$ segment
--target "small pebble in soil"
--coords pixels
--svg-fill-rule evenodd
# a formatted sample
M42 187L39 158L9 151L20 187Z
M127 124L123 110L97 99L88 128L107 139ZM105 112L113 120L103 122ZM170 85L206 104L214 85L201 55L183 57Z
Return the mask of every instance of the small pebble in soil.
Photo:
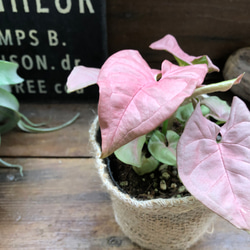
M185 192L186 190L185 186L181 186L178 188L178 192L181 193Z
M120 186L123 187L128 186L128 181L122 181L121 183L120 181Z
M161 180L160 183L160 189L162 190L166 190L167 188L167 186L165 180Z
M174 189L175 188L177 188L177 184L175 183L171 183L171 186L170 187Z
M176 175L178 174L176 170L173 170L172 173L174 176L178 176Z
M170 174L168 172L164 172L163 174L162 172L162 177L167 180L170 178Z

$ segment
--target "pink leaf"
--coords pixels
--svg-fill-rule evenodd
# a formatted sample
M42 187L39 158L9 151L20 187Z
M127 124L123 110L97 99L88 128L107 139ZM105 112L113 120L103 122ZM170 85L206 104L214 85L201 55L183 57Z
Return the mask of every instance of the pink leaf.
M230 115L228 120L221 128L208 120L202 116L199 104L188 122L179 142L177 149L177 164L180 177L187 189L199 200L216 213L228 220L238 228L248 230L250 229L250 129L250 114L245 104L238 98L234 96ZM216 139L219 133L222 138L218 143Z
M198 56L199 57L191 56L189 55L182 50L178 44L174 36L168 34L161 39L155 42L150 45L150 48L157 50L165 50L172 54L176 57L180 59L188 64L192 64L193 61L201 59L203 56ZM205 56L209 70L209 72L218 71L219 71L219 68L213 64L211 60L208 56Z
M210 110L209 114L207 115L208 117L210 116L220 121L226 121L228 120L231 108L230 107L227 103L226 101L220 99L219 97L215 96L210 96L206 97L201 97L201 104L202 104L208 107Z
M172 115L185 98L191 95L196 87L202 84L208 68L204 65L197 65L182 67L177 66L165 60L162 65L162 78L158 81L155 80L155 71L152 70L138 52L133 50L125 50L117 53L112 56L106 61L101 70L98 80L99 89L100 93L98 109L99 118L102 135L102 157L106 157L118 148L136 138L149 132L160 124L166 119Z
M83 66L76 66L72 71L68 77L66 85L67 85L67 88L68 92L72 92L82 88L84 88L94 84L97 83L98 75L99 75L100 69L94 68L90 68Z

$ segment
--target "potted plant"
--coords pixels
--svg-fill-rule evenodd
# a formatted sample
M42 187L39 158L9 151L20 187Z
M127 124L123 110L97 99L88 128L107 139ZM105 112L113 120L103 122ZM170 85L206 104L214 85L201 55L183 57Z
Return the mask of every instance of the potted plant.
M171 53L177 61L178 66L165 59L162 63L161 70L151 69L138 52L134 50L122 50L109 57L101 69L76 66L68 77L67 86L70 92L97 82L99 89L98 117L94 121L90 130L90 138L96 153L96 159L102 181L110 192L116 220L126 235L141 246L152 249L184 249L195 243L208 229L216 213L221 216L242 230L250 231L250 114L244 102L237 97L233 98L231 107L224 101L215 96L207 96L212 92L227 91L235 84L239 84L243 74L234 79L212 84L203 85L206 74L215 71L220 71L211 61L208 56L193 57L187 54L180 48L175 38L171 35L167 35L149 46L153 49L165 50ZM151 185L154 189L148 193L148 199L135 198L122 190L130 181L119 183L119 188L114 184L117 180L112 181L112 174L118 165L113 155L128 168L132 169L145 180L146 176L153 179ZM101 136L101 148L96 141L97 131L100 126ZM155 185L154 174L161 172L160 183ZM166 196L169 191L173 195L167 198L162 198L163 192ZM107 166L110 161L111 173L108 173ZM152 193L161 195L152 198Z
M0 145L1 143L1 136L15 128L17 126L21 130L25 132L36 133L41 133L54 131L66 127L72 123L78 118L79 114L77 114L69 121L63 124L56 127L43 127L47 123L42 123L36 124L32 122L23 114L19 110L20 105L17 99L11 92L11 85L22 83L24 79L17 74L18 64L16 63L0 60ZM21 176L23 176L22 166L14 164L9 163L1 159L0 160L0 164L5 167L9 167L18 168Z

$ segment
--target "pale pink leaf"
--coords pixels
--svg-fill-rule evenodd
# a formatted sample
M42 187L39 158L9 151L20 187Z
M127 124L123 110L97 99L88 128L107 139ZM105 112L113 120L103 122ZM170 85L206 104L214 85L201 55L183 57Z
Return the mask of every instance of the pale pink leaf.
M169 34L159 40L155 42L150 45L150 48L157 50L165 50L167 51L176 57L180 59L190 65L193 63L191 62L198 60L203 58L201 57L205 57L206 58L206 62L208 66L209 72L218 71L219 71L219 68L212 63L211 59L207 56L206 55L202 56L197 56L197 57L189 55L182 50L179 45L177 41L174 36L173 36Z
M201 100L201 104L206 105L210 110L210 111L207 116L209 117L210 116L220 121L227 121L230 113L231 108L230 107L227 103L226 101L222 100L218 97L217 96L213 96L203 97L202 95Z
M100 94L99 101L98 110L100 125L102 133L102 157L107 156L120 147L126 144L134 139L151 131L173 114L186 97L190 96L196 87L201 85L207 72L207 67L204 65L197 65L182 67L177 66L165 60L162 66L162 78L158 81L155 80L154 73L143 58L141 56L138 51L130 50L125 50L117 53L112 56L106 61L101 70L98 80Z
M187 123L177 147L177 164L180 177L187 189L199 200L209 208L232 223L237 227L241 229L250 230L250 128L250 114L244 102L234 96L230 115L228 120L221 128L202 116L199 105L198 104L193 114ZM221 140L217 141L217 135L221 135Z
M76 90L84 88L94 84L97 83L98 76L100 71L100 69L96 68L91 68L83 66L76 66L71 72L69 76L68 77L66 85L67 87L67 91L70 92L76 91Z

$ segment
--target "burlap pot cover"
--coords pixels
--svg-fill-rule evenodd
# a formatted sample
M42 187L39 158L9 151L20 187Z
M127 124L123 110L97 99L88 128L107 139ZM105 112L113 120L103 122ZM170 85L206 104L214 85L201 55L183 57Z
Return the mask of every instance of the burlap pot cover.
M108 174L106 164L99 158L101 154L101 150L99 145L96 141L96 132L99 127L98 117L96 117L90 128L90 141L93 147L96 159L96 165L101 179L104 185L107 189L111 197L115 218L120 227L126 236L128 236L132 241L145 248L150 249L166 249L186 249L195 243L203 234L211 229L214 219L216 215L192 196L183 198L174 199L158 199L142 201L132 198L128 195L121 192L113 183Z

